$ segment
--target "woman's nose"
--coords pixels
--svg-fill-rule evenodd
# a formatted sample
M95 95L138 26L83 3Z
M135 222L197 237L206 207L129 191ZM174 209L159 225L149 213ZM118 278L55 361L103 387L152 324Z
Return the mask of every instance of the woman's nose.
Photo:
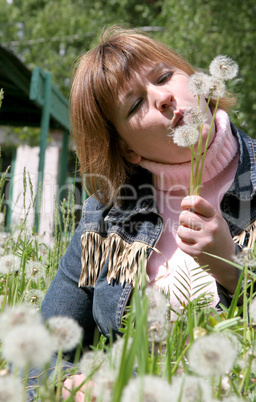
M156 95L155 102L156 106L159 111L163 112L167 110L171 107L173 99L173 98L172 94L168 91L156 91L155 97Z

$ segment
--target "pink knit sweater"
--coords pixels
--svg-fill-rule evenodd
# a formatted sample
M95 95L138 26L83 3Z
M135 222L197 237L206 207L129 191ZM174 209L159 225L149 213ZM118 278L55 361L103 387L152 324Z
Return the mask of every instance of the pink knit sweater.
M179 215L181 211L181 200L189 194L190 172L190 162L174 165L162 164L142 159L140 165L153 173L155 186L157 193L157 204L164 221L164 229L156 247L168 260L168 269L167 271L165 260L160 254L153 252L148 262L147 271L150 281L149 285L156 286L160 289L170 293L170 300L173 310L181 312L181 302L187 304L185 294L191 301L205 292L211 300L210 304L214 307L219 300L216 283L213 277L199 267L192 257L183 252L178 248L176 240L179 223ZM216 134L207 151L202 182L201 196L207 200L220 212L220 204L223 196L230 186L234 178L238 163L237 142L231 131L228 115L223 110L218 110L215 118ZM174 314L172 319L176 319Z

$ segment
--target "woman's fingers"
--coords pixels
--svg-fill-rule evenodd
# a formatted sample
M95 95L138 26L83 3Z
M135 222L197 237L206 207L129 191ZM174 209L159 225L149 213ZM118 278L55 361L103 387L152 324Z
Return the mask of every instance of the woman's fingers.
M197 214L201 215L206 218L210 218L214 216L216 212L212 204L203 198L199 196L187 196L182 200L181 204L182 210L189 210L194 212Z
M185 229L189 228L198 231L202 229L204 223L200 216L191 211L185 210L183 211L182 211L179 218L179 222L181 226Z
M86 384L80 385L85 381L86 377L82 374L78 374L70 377L65 380L63 385L62 392L62 396L64 400L68 398L70 395L71 391L80 386L81 385L80 389L76 392L74 399L75 402L83 402L84 400L85 395L85 391L93 387L93 382L91 381L84 383Z

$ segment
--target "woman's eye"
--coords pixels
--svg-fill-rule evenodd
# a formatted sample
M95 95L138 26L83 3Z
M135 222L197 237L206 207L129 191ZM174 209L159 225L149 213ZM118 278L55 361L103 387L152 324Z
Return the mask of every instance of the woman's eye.
M173 73L173 71L172 73L171 71L166 73L160 77L157 83L160 84L161 84L167 81L172 77Z
M128 117L129 116L135 112L139 107L141 104L143 100L141 97L140 99L136 100L134 104L132 106L128 113Z

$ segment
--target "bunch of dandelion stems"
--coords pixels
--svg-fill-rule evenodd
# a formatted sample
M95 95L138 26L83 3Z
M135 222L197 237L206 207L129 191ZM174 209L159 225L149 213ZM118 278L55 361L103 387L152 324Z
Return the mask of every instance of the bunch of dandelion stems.
M218 96L216 103L213 113L213 115L204 148L204 152L202 153L203 144L203 140L202 136L203 132L203 123L200 125L199 130L199 137L197 145L197 150L195 153L195 144L190 147L191 151L191 165L190 188L190 195L200 195L201 186L203 171L206 155L207 150L209 143L211 133L219 103L219 98ZM209 96L205 110L204 117L208 109L211 97ZM198 111L200 106L200 95L198 95ZM195 127L196 131L199 128Z

